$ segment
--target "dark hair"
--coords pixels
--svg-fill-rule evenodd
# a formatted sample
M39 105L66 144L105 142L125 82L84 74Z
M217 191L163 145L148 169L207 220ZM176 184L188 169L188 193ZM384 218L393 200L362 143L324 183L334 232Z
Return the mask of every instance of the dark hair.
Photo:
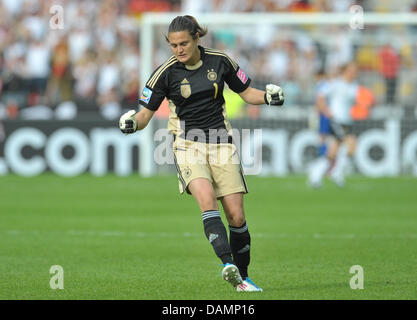
M172 32L188 31L194 40L198 37L202 37L206 35L208 31L207 28L202 28L194 17L189 15L185 15L183 16L177 16L177 17L173 19L168 28L168 34ZM168 36L166 34L165 39L169 42Z

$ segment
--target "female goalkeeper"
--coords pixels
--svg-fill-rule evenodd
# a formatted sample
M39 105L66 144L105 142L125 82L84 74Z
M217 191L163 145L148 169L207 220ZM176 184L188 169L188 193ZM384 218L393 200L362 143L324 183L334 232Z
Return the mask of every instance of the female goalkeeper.
M226 114L223 92L225 81L234 92L237 92L247 104L281 106L284 101L283 90L278 86L270 84L266 86L266 92L250 87L251 80L232 58L220 51L203 47L198 44L200 38L207 34L207 30L201 27L193 16L177 16L170 24L166 38L173 54L167 61L155 70L144 87L139 103L144 107L138 112L131 110L120 117L119 125L122 132L128 134L145 128L165 97L168 101L170 109L168 129L174 136L173 150L177 169L181 194L185 191L193 196L199 205L203 222L205 235L223 264L222 277L240 291L263 291L248 276L251 240L244 212L243 195L248 192L239 157L232 141L232 129ZM228 222L230 234L229 238L219 212L218 200L220 200Z

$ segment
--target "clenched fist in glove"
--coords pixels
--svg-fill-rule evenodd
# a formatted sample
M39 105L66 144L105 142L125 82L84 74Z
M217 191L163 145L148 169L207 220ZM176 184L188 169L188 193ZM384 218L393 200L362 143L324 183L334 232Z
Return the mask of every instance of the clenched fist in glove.
M275 106L279 106L283 105L284 101L284 94L282 88L276 85L270 84L269 83L266 87L266 92L264 98L266 104L269 105Z
M121 129L122 133L129 134L136 132L137 128L137 122L135 117L136 111L134 110L130 110L122 115L120 118L119 123L119 128Z

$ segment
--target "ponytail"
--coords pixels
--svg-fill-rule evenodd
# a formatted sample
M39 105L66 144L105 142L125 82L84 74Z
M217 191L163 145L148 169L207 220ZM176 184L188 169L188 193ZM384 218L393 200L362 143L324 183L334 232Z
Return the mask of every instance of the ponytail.
M183 16L177 16L177 17L173 19L168 28L168 33L174 32L187 31L188 31L194 40L198 38L199 37L200 38L206 35L208 31L207 28L202 28L194 17L189 15L185 15ZM168 38L166 35L165 37L168 42Z

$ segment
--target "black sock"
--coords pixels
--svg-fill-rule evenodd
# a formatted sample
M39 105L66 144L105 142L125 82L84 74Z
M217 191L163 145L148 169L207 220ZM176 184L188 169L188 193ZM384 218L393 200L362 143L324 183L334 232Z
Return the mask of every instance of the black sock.
M202 215L204 230L206 236L213 248L216 254L221 260L223 264L229 263L233 264L232 253L228 240L227 232L225 227L220 217L220 212L217 210L212 210L208 211L205 211Z
M232 252L234 260L236 264L243 279L248 278L248 268L250 261L250 247L251 239L246 222L240 227L235 227L229 226L230 234L230 245Z

